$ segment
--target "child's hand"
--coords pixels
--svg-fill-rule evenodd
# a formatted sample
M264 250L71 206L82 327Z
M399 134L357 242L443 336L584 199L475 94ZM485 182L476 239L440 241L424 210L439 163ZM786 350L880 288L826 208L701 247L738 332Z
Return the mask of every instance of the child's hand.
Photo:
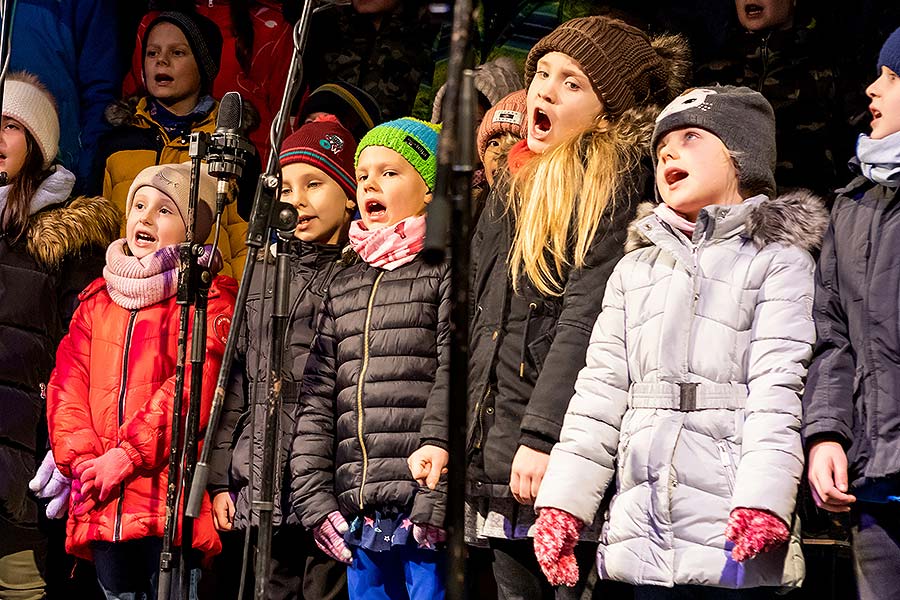
M72 512L76 517L81 516L92 510L96 505L96 498L89 494L83 492L82 484L80 479L73 479L72 484Z
M770 550L779 546L789 539L789 529L782 519L764 510L745 508L736 508L731 512L725 534L734 544L732 551L732 558L738 562L753 558L759 554Z
M536 498L543 477L549 461L549 454L538 451L525 446L519 446L512 463L510 482L510 488L516 500L521 504L533 504Z
M811 485L813 499L818 507L831 512L848 512L852 503L856 501L855 496L847 494L848 486L847 458L843 448L838 442L830 441L821 441L813 445L809 451L808 474L808 480Z
M552 586L563 585L573 587L578 583L579 571L576 559L574 555L574 548L578 541L580 531L584 525L580 520L564 510L549 507L540 510L538 518L535 524L534 545L536 558L543 572Z
M233 525L235 513L235 505L228 490L215 495L212 502L212 511L214 519L214 524L217 530L222 531L229 531L233 529Z
M333 511L318 525L313 528L313 532L314 540L317 546L330 557L340 562L350 564L352 560L352 556L343 539L343 534L347 532L349 528L344 518L339 511Z
M440 543L446 541L446 531L439 527L427 524L414 524L412 530L413 536L419 546L424 548L433 549Z
M103 502L122 481L134 471L134 464L123 448L117 447L108 451L102 455L83 464L83 470L80 478L82 486L82 492L85 496L95 490L99 491L98 501Z
M422 485L426 485L430 489L434 490L439 481L441 475L447 473L446 465L449 459L449 455L447 451L439 447L432 445L424 445L414 452L408 459L408 465L413 478Z
M68 503L72 481L61 474L56 465L51 449L45 456L35 476L29 483L29 488L35 493L37 497L51 500L44 511L49 519L56 519L64 517L68 507Z

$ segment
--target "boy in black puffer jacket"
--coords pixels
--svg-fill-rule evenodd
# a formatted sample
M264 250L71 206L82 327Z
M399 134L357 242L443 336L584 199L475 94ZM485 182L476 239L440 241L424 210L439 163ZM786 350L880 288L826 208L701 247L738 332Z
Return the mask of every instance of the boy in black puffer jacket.
M375 127L361 140L356 160L357 196L362 219L351 223L350 244L364 261L337 274L325 299L317 335L304 375L291 458L293 510L304 525L313 529L317 544L336 559L349 563L348 584L351 599L381 587L388 598L443 599L442 567L444 552L435 550L443 538L445 503L444 482L432 488L421 486L411 475L406 461L422 443L437 455L445 451L447 434L442 416L447 410L450 292L448 267L426 265L418 256L424 244L425 210L435 181L438 126L406 117Z

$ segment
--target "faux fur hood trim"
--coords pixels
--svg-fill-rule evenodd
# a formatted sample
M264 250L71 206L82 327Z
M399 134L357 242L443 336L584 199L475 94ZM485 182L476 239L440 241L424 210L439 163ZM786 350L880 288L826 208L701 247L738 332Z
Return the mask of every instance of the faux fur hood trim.
M119 236L121 216L113 203L102 197L79 196L67 204L39 212L30 218L27 233L27 252L45 270L55 270L61 265L64 259L93 246L105 248Z
M752 239L759 249L773 243L798 247L809 252L816 250L821 246L822 240L829 221L829 215L822 198L807 190L798 190L773 198L766 198L748 211L745 222L746 230L744 235ZM629 226L625 248L625 253L653 244L636 225L643 219L649 216L656 207L656 203L644 202L637 207L636 216Z
M108 105L104 111L104 117L107 122L114 127L133 125L140 125L137 108L142 96L133 96L128 98L115 101ZM242 104L242 125L246 133L256 130L260 124L259 112L248 99L244 98ZM218 102L214 111L217 115Z

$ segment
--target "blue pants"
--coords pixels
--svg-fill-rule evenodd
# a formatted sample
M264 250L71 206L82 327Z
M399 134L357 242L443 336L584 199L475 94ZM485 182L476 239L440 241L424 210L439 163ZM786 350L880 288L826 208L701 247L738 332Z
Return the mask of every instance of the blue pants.
M346 571L350 600L443 600L445 595L444 576L446 559L444 551L425 550L410 546L396 546L391 551L375 552L351 546L353 561Z

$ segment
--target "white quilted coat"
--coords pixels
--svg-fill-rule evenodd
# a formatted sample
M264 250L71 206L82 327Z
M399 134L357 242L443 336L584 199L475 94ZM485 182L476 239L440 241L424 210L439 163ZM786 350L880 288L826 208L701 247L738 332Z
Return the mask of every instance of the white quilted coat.
M735 206L709 206L701 212L692 241L661 222L653 213L634 222L631 233L643 247L625 254L610 278L588 348L586 367L580 372L558 443L554 448L535 506L561 508L590 524L614 475L616 483L598 551L598 567L603 578L638 584L668 586L687 584L736 588L763 586L799 587L805 571L793 512L804 461L800 435L800 395L815 336L812 312L814 262L808 250L818 245L828 218L817 199L798 194L771 200L759 195ZM731 544L724 535L730 511L737 507L767 509L794 527L789 544L741 564L731 560Z

